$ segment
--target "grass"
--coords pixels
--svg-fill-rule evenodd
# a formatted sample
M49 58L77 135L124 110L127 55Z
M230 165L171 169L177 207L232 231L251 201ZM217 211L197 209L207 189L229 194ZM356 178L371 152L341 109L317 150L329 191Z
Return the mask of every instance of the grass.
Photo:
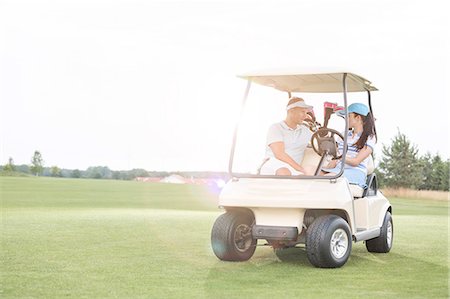
M346 265L339 269L317 269L310 266L303 248L292 249L281 262L268 247L259 247L251 261L240 263L221 262L214 255L210 247L210 229L220 212L216 207L216 196L199 186L97 180L1 177L0 182L2 210L2 293L1 298L59 298L63 297L82 298L246 298L277 298L294 297L317 298L448 298L448 203L440 201L392 198L395 233L393 250L388 254L369 254L362 243L354 243L351 257Z

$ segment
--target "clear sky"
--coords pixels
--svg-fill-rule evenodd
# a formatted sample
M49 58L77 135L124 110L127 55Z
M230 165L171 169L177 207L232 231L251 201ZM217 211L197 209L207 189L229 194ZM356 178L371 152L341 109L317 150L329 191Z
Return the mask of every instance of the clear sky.
M251 70L286 67L337 67L357 73L370 80L380 91L372 95L379 136L378 154L382 144L389 144L398 129L417 145L421 154L438 152L445 158L449 158L449 24L445 1L357 1L122 1L112 0L66 1L0 1L0 160L4 165L11 156L17 164L29 164L34 150L40 150L47 166L84 169L90 166L103 165L115 170L137 168L152 170L227 170L231 138L246 83L234 75ZM263 111L279 111L279 119L284 118L283 109L265 106L257 108ZM272 119L258 131L264 135ZM263 149L254 155L264 155Z

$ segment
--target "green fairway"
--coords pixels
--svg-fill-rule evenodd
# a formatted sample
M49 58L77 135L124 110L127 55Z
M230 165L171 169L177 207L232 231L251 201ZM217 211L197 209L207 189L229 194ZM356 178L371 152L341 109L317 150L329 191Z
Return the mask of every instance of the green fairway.
M252 259L241 263L222 262L215 257L210 246L210 229L221 211L217 209L217 197L203 187L196 186L105 180L98 180L0 177L2 212L2 298L40 297L45 298L73 297L96 298L114 297L121 298L366 298L448 298L448 292L448 202L423 200L391 199L395 231L393 250L387 254L368 253L363 243L354 243L351 257L343 269L314 269L307 259L303 248L296 248L287 254L285 261L280 261L268 247L258 247Z

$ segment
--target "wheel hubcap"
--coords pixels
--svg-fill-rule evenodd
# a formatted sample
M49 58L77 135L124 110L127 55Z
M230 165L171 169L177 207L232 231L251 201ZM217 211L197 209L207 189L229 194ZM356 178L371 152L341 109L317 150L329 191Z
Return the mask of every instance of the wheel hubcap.
M334 257L338 259L343 257L346 253L348 249L348 238L347 234L345 230L338 228L333 234L331 238L330 245L331 252Z
M387 242L388 248L391 248L393 232L392 225L391 221L389 221L387 225Z
M234 242L235 246L238 251L243 252L247 251L250 247L252 243L252 240L251 227L245 224L241 224L236 228L234 236Z

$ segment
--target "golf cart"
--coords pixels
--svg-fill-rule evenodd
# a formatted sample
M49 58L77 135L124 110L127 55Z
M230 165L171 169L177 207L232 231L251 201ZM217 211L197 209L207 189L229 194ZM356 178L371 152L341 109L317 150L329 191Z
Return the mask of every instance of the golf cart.
M266 240L265 246L271 246L279 257L283 250L304 244L308 259L315 267L330 268L342 267L347 261L352 250L352 241L357 242L364 241L369 252L387 253L392 249L393 233L392 206L379 190L371 156L369 157L367 183L367 189L349 183L343 175L344 167L336 175L328 176L320 175L321 170L330 159L341 159L344 166L347 149L347 134L343 134L327 126L329 118L338 110L344 110L345 132L348 132L347 99L348 93L359 92L367 93L369 109L372 113L371 92L377 90L369 81L353 73L341 72L313 73L293 72L289 73L271 72L258 72L239 76L248 81L242 106L245 106L252 82L286 93L288 99L295 93L338 93L339 97L343 96L343 106L328 102L324 103L324 125L313 119L306 125L314 132L302 162L302 166L314 166L315 174L290 176L264 175L257 173L242 173L232 171L239 125L235 129L229 164L229 172L232 178L222 189L219 199L219 206L226 211L214 223L211 235L212 248L218 259L226 261L244 261L250 259L254 253L259 240ZM340 154L337 148L338 137L342 139L344 146Z

